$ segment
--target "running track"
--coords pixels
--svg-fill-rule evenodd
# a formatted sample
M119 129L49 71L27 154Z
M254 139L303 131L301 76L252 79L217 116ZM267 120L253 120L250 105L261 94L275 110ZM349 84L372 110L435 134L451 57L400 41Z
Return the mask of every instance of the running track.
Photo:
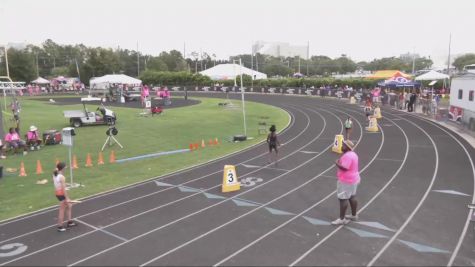
M385 265L428 266L475 265L474 228L470 221L471 214L465 205L474 202L475 151L467 142L451 131L419 117L393 110L383 110L384 118L378 134L365 132L365 118L360 106L333 99L289 96L248 94L246 99L278 106L287 111L292 118L291 125L280 134L281 158L277 166L267 164L266 146L262 144L212 162L115 191L92 197L75 206L74 213L80 225L64 233L57 233L54 226L57 212L54 208L0 223L0 265L245 265L289 266L312 265L355 265L376 266ZM352 139L357 142L362 180L358 193L360 221L337 227L328 224L338 215L338 202L335 195L336 184L334 162L337 157L330 149L335 135L343 131L343 122L348 116L355 120ZM221 194L222 167L226 164L235 164L240 179L255 177L263 180L234 193ZM207 96L222 97L220 93L208 93Z

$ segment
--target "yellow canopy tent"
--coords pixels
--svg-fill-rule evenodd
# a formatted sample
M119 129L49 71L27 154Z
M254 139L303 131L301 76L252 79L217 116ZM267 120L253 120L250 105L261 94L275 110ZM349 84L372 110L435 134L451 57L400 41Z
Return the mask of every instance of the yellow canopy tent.
M411 75L409 75L397 70L379 70L381 71L377 71L371 75L366 78L371 79L378 79L376 80L387 79L396 76L398 77L411 78Z

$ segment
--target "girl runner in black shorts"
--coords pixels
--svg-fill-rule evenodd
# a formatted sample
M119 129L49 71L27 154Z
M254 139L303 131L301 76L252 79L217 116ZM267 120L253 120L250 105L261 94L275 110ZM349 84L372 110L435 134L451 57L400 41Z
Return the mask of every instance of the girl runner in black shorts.
M57 230L60 232L66 231L66 229L63 225L64 221L64 214L66 211L68 220L67 223L67 227L70 227L78 225L71 219L72 213L72 205L69 198L67 194L66 187L65 178L63 174L63 171L66 165L62 162L59 162L57 165L55 170L53 174L53 181L55 189L55 193L56 197L60 203L59 205L58 224Z
M275 152L275 161L273 162L277 163L278 157L278 151L277 146L280 146L280 144L277 137L275 125L272 125L269 130L270 130L270 134L269 132L267 139L267 142L269 146L269 162L267 163L271 163L272 161L272 150L276 151Z

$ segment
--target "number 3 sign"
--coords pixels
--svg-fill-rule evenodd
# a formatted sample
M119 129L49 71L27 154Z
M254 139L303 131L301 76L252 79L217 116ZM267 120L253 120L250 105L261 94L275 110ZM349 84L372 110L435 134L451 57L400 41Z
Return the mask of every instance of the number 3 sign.
M240 190L240 186L234 165L226 165L224 166L223 179L222 188L222 192L228 192Z

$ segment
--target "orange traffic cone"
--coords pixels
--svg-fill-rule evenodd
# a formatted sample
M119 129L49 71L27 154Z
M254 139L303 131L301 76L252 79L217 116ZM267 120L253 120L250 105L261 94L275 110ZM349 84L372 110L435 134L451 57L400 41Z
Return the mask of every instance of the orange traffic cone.
M86 161L86 165L84 166L88 167L92 167L93 166L92 161L92 159L90 153L88 153L87 156Z
M27 176L24 165L24 163L22 160L21 164L19 176L20 176L24 177Z
M208 145L210 146L214 145L214 141L211 139L209 139Z
M219 138L215 138L214 145L218 145L219 144L218 139Z
M189 146L190 151L193 151L194 149L194 144L190 143Z
M43 174L43 171L42 166L40 160L37 160L36 174L39 175L39 174Z
M194 144L194 148L196 151L199 147L199 144L197 143Z
M115 153L113 149L110 154L109 161L111 163L115 163L116 159L115 158Z
M202 139L201 146L203 149L205 146L205 144L204 139Z
M77 162L77 158L75 154L73 157L73 161L72 168L74 169L78 169L79 168Z
M105 164L104 163L103 157L103 153L101 152L99 152L98 163L96 164L101 165Z

